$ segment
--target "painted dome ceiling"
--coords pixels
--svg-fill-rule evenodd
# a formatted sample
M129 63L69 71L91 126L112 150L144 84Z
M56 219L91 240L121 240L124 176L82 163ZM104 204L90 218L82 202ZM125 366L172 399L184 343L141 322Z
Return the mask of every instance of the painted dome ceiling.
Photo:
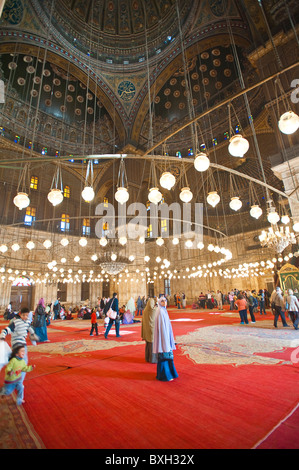
M139 63L146 60L145 51L148 50L149 57L165 50L177 35L179 30L176 0L103 0L61 0L56 2L52 20L54 26L63 39L80 51L86 53L90 51L93 58L104 61L108 63L125 64ZM182 29L188 27L190 17L196 6L192 0L179 0L178 7ZM33 0L33 4L37 10L49 19L51 10L51 0Z

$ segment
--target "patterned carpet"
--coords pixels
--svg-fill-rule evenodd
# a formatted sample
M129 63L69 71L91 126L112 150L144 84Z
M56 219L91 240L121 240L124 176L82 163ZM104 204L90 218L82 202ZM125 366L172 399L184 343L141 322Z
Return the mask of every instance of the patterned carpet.
M29 420L24 408L24 406L17 406L13 395L12 397L1 399L0 405L1 407L0 432L1 439L0 440L0 449L6 449L10 450L15 449L44 449L45 447L42 441L35 431Z
M121 448L131 449L184 448L250 448L262 441L263 448L271 448L271 431L289 415L292 420L292 428L298 435L299 426L292 413L299 401L299 396L294 387L299 371L299 332L292 328L283 328L280 321L276 330L273 326L273 315L257 316L256 324L240 325L238 312L197 311L172 309L170 313L177 348L175 352L175 363L180 378L168 384L156 381L156 366L144 362L144 343L140 337L141 323L121 325L121 338L116 339L114 326L106 341L103 337L104 330L103 321L99 321L99 336L89 337L90 321L77 320L52 322L48 329L49 342L28 347L30 362L37 367L26 377L24 406L17 408L14 396L0 401L0 449ZM169 403L175 403L172 413L173 420L169 420ZM285 445L279 437L275 442L276 448ZM286 420L284 427L286 436L289 431ZM248 408L249 396L254 406ZM6 325L1 321L1 329ZM190 425L193 430L190 436Z
M271 352L283 351L287 348L295 348L299 346L299 332L289 328L273 328L273 320L264 320L264 322L246 325L218 325L201 328L182 336L177 336L176 339L184 353L193 361L198 364L233 364L237 366L248 364L287 364L292 361L283 361L274 357L268 357ZM263 356L266 352L268 356Z

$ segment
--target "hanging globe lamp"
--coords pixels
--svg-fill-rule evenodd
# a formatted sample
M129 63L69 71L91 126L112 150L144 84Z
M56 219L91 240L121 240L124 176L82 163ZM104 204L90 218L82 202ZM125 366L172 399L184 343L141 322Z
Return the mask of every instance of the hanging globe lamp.
M228 147L228 150L231 155L235 157L240 157L242 158L249 148L249 142L240 134L236 134L230 138L230 143Z

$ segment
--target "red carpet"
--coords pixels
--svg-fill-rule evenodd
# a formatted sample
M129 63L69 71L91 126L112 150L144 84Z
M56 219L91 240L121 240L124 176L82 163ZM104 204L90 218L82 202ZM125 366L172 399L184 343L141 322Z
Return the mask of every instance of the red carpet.
M30 363L35 364L37 368L26 376L24 409L36 433L46 449L210 449L299 448L299 411L294 411L299 401L299 391L296 385L299 378L299 365L288 363L292 348L265 353L264 357L281 358L281 363L272 365L251 364L237 367L233 365L198 364L185 355L179 343L175 352L175 364L180 378L168 383L156 381L156 365L144 363L144 346L140 337L140 324L121 326L121 331L133 331L133 334L125 334L116 342L114 335L105 340L102 336L89 338L90 321L81 321L78 328L61 321L52 323L48 330L48 335L51 340L44 348L64 345L66 354L56 354L31 348L29 353ZM181 318L202 319L196 322L172 322L175 338L204 327L238 324L238 317L211 315L207 312L169 309L172 320ZM108 349L78 351L84 346L97 346L96 342ZM265 318L258 317L261 326ZM293 438L289 443L290 432Z

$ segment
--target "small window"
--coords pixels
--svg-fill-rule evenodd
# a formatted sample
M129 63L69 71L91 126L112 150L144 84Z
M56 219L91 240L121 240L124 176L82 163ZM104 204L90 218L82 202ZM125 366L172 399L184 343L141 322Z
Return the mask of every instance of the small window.
M104 222L102 226L102 235L104 238L107 234L108 229L109 231L109 224L108 222Z
M70 188L69 186L65 186L64 189L64 197L66 198L70 198Z
M147 237L150 238L152 237L152 224L150 224L147 229Z
M167 295L171 295L170 280L168 279L164 279L164 294Z
M104 207L108 207L108 198L104 197L103 201L104 205Z
M69 215L67 214L62 214L61 218L61 222L60 225L61 231L65 231L63 232L69 231L70 227L70 222Z
M90 220L85 218L83 220L82 230L82 234L85 235L83 236L90 235Z
M89 299L89 293L90 283L88 282L82 282L81 285L81 301L85 301Z
M32 207L27 207L24 219L24 224L30 226L31 226L34 221L35 221L36 217L36 208Z
M58 281L57 290L57 298L61 299L60 300L60 304L62 302L66 302L67 300L67 283L59 282Z
M161 221L161 230L163 233L167 232L167 221L168 220L164 219L162 220Z
M30 182L30 188L33 189L37 190L38 186L38 177L36 176L32 176Z

